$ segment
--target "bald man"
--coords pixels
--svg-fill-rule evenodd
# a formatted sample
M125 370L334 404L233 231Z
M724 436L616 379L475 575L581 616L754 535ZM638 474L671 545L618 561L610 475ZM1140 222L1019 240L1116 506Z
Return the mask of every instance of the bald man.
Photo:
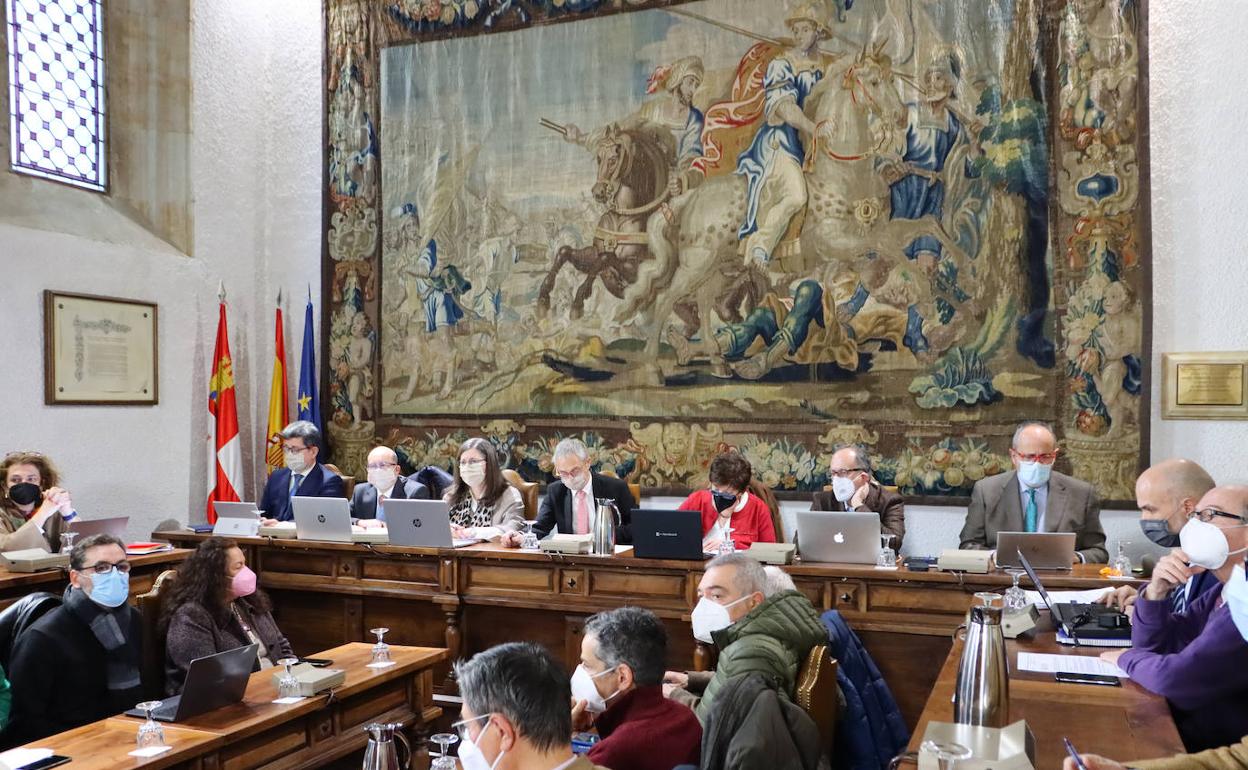
M1248 731L1248 646L1221 599L1222 589L1248 550L1248 486L1215 486L1201 498L1183 533L1183 545L1160 559L1147 586L1136 601L1132 627L1132 649L1101 653L1102 658L1121 667L1135 683L1168 699L1176 725L1188 751L1194 752L1238 742ZM1184 613L1174 613L1169 594L1198 572L1211 572L1219 584L1191 602Z
M981 479L974 485L966 518L959 540L961 549L995 549L998 532L1074 532L1076 536L1076 558L1081 562L1104 563L1108 560L1104 533L1100 521L1100 502L1092 484L1052 470L1059 453L1055 434L1048 425L1038 422L1025 422L1016 429L1010 451L1014 470Z
M370 451L367 458L368 483L357 484L353 492L351 503L351 514L363 527L380 526L384 521L384 499L432 499L429 487L415 479L399 475L400 468L396 454L390 447L378 446ZM378 515L378 502L382 503L383 514Z

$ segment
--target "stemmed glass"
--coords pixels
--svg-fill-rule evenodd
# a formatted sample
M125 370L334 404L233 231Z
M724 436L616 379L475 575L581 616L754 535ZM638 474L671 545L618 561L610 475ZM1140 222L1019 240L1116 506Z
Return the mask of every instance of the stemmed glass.
M1130 577L1132 573L1132 564L1129 556L1127 555L1126 550L1130 545L1130 541L1119 540L1117 544L1117 553L1111 566L1122 577Z
M971 758L972 752L968 748L960 744L945 741L927 740L921 744L920 751L935 754L939 770L950 770L955 766L956 762Z
M895 567L897 563L897 555L895 551L891 546L892 533L881 533L879 537L881 541L881 549L878 554L876 566L881 567Z
M391 663L390 648L383 640L384 634L388 632L389 628L374 628L369 631L378 637L376 644L372 647L371 654L371 662L375 664Z
M157 709L162 705L162 701L145 701L137 704L136 708L144 711L146 715L146 720L138 729L136 740L138 749L144 749L162 747L166 746L163 728L153 717L153 711Z
M68 554L72 549L74 540L78 532L72 530L62 531L60 536L61 546L61 553L65 553Z
M1025 574L1025 570L1021 568L1007 568L1006 571L1013 579L1013 584L1004 593L1004 608L1006 612L1015 612L1023 610L1027 605L1026 594L1019 584L1021 576Z
M296 698L301 696L299 681L294 674L291 668L298 663L299 658L294 657L289 657L278 660L277 663L285 667L285 672L279 677L278 686L278 690L279 698Z
M718 555L732 554L736 551L735 544L731 536L732 527L724 527L723 536L719 545L718 551Z
M459 736L454 733L439 733L431 736L429 741L439 744L440 749L440 753L433 761L430 766L430 770L456 770L457 766L456 759L448 754L449 746L453 744L459 740Z
M536 522L531 520L526 520L525 525L526 526L521 545L521 549L530 550L536 550L540 549L540 543L533 529L533 527Z

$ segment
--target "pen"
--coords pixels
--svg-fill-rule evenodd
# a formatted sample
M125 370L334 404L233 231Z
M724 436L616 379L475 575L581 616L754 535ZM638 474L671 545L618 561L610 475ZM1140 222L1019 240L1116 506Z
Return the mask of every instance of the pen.
M1069 739L1063 736L1063 741L1065 748L1079 770L1087 770L1087 768L1076 750Z

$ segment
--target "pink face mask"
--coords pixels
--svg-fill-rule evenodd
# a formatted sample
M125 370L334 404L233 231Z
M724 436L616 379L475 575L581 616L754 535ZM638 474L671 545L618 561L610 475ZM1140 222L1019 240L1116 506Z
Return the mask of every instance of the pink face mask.
M244 566L232 578L231 590L234 597L239 598L249 596L255 592L257 584L257 575L249 568Z

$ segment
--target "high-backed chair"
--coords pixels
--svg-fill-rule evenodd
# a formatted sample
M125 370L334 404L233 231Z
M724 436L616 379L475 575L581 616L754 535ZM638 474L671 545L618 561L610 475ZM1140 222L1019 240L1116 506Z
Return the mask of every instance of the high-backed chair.
M143 651L140 663L142 679L150 697L159 698L164 697L164 667L166 655L166 628L163 623L165 605L170 597L177 574L175 570L165 570L158 575L149 591L136 597L139 611L142 615Z
M347 500L351 500L356 480L354 476L344 475L336 465L329 463L323 465L342 479L344 490L344 495Z
M636 505L640 506L641 502L641 488L639 483L631 482L626 482L628 487ZM602 475L614 478L621 478L614 471L608 470L599 471Z
M39 591L31 593L15 602L0 612L0 664L5 671L9 670L10 656L13 644L21 633L32 625L46 613L61 605L63 597L59 594Z
M811 649L805 661L799 670L794 701L808 714L818 727L821 749L825 756L830 756L834 741L836 724L839 717L840 699L837 680L837 662L831 658L826 645L817 645Z
M749 484L749 492L759 498L769 509L777 542L787 542L782 518L780 514L780 506L773 490L756 478L752 478Z
M519 491L524 502L525 518L529 520L535 520L538 512L538 498L539 488L537 482L528 482L523 479L518 472L512 469L503 469L502 474L509 484Z

